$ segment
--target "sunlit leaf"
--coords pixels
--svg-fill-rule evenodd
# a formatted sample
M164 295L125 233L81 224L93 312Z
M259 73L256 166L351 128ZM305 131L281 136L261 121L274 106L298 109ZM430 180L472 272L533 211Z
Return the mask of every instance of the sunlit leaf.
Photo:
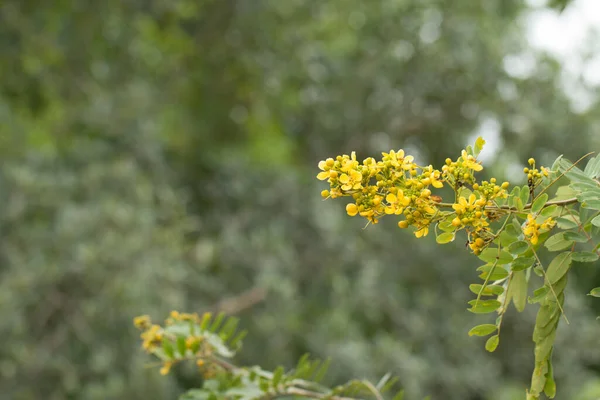
M488 352L494 352L498 346L499 344L499 335L495 335L491 337L486 341L485 348Z
M493 324L484 324L473 327L468 333L469 336L486 336L496 331L497 330L497 326Z
M455 236L455 233L453 232L446 232L437 236L436 239L437 243L442 244L448 243L454 240Z

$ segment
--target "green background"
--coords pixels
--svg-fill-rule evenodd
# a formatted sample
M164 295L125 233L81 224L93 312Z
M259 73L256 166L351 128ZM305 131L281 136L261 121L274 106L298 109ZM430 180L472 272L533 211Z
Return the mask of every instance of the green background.
M201 312L222 304L242 318L242 326L250 331L238 364L291 367L303 352L334 359L328 380L334 384L353 377L377 378L389 371L398 376L408 399L521 400L533 366L532 332L536 307L506 314L500 347L491 355L483 349L484 339L467 337L468 329L487 320L467 312L468 284L476 282L478 261L468 254L462 240L439 247L431 236L419 240L397 228L393 217L362 230L365 221L345 215L343 199L323 202L318 193L326 186L316 180L318 160L356 150L360 159L403 147L421 162L440 165L446 157L455 158L481 126L498 128L495 147L489 148L483 176L523 180L518 173L531 155L545 165L561 154L573 159L600 148L600 108L596 101L585 112L574 112L562 88L560 63L537 51L533 74L514 78L503 68L508 57L529 51L522 17L529 9L524 1L377 0L155 0L57 1L5 0L0 8L0 398L17 400L108 399L150 400L171 399L200 382L191 369L178 368L167 378L144 366L151 359L142 353L132 317L146 313L160 320L172 309ZM599 302L583 295L600 283L599 263L575 266L565 306L571 325L561 324L554 359L559 399L592 400L600 396Z

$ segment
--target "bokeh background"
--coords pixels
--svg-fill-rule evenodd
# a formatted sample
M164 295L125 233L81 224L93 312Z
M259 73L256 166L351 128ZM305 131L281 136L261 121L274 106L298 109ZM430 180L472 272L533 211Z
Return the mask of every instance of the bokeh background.
M559 19L571 14L582 1L318 0L59 0L53 1L3 0L0 5L0 399L23 400L171 399L200 382L188 369L177 369L167 378L143 366L150 360L141 352L132 317L147 313L160 320L172 309L190 312L221 308L239 316L250 333L237 363L291 366L305 352L334 359L328 380L334 384L353 377L377 378L389 371L398 376L408 399L521 400L533 367L531 332L536 307L507 315L500 347L494 355L484 352L482 339L467 337L468 329L486 319L466 311L477 264L460 242L438 247L432 237L417 240L390 219L363 230L364 222L347 217L342 200L323 202L319 195L324 186L315 179L318 160L355 150L361 158L402 147L423 163L441 163L482 133L491 145L484 151L485 175L517 181L528 156L547 164L560 154L572 159L600 148L600 109L597 74L564 67L575 56L581 69L599 59L600 37L593 29L568 47L569 60L531 42L532 21L541 16ZM555 362L560 399L593 400L600 397L600 304L583 295L600 283L599 263L575 266L566 308L572 325L560 327ZM552 45L563 32L537 24L534 39Z

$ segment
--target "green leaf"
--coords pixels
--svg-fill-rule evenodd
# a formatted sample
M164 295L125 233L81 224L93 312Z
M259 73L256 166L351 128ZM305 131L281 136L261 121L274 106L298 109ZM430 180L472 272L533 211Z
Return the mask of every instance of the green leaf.
M176 343L177 345L177 349L179 353L182 357L185 357L187 349L185 337L181 336L178 336L177 339Z
M572 255L572 259L573 261L582 262L594 262L598 260L599 258L598 254L593 252L574 252Z
M511 253L516 255L524 253L529 247L529 243L525 241L516 241L514 242L508 246L508 251Z
M593 179L593 178L600 177L600 155L597 155L597 156L590 159L587 164L584 170L584 174Z
M511 295L513 303L516 309L520 312L524 310L526 303L528 286L526 278L525 271L518 271L513 273L509 289L509 292Z
M278 386L281 381L284 374L284 369L282 366L278 366L273 372L272 385L274 388Z
M535 358L535 362L538 363L547 360L548 356L549 356L553 346L556 333L556 328L550 334L537 343L534 350Z
M491 337L486 341L485 348L488 352L494 352L498 346L499 344L499 335L495 335Z
M453 232L446 232L437 236L436 239L437 243L442 244L448 243L453 241L455 237L455 233Z
M547 269L546 273L546 277L550 284L555 284L559 280L566 274L570 267L571 263L571 252L563 252L556 256L551 262Z
M209 329L212 332L216 332L220 326L225 317L225 314L223 313L219 313L211 325Z
M506 251L502 250L499 253L498 248L487 248L481 252L481 253L478 257L482 260L489 263L497 261L497 265L502 265L510 263L513 259L512 255Z
M482 284L472 284L470 286L469 284L469 289L475 294L479 295L481 291L481 295L486 296L498 296L504 293L504 289L502 286L494 285L487 285L484 289ZM483 287L483 292L482 290Z
M574 232L570 231L564 233L564 239L568 241L573 241L577 242L584 243L588 241L588 238L584 235L578 232Z
M529 303L532 304L538 303L544 299L549 292L549 288L548 286L544 286L534 290L533 297L529 297L528 300Z
M527 204L529 200L530 196L530 191L528 186L526 185L524 186L522 186L521 189L519 197L523 205Z
M516 200L519 196L520 192L520 187L516 186L512 189L512 190L509 196L508 203L509 206L511 207L515 207L516 205Z
M549 217L554 217L558 215L559 215L560 211L559 207L556 205L551 205L542 209L539 215L546 218Z
M516 271L521 271L529 268L534 265L536 261L535 257L524 257L523 256L516 258L511 264L511 270Z
M572 229L578 227L580 223L580 218L576 215L567 215L557 219L557 224L559 228L564 229Z
M572 246L573 242L565 239L565 232L560 232L547 239L544 245L548 250L553 251L560 251Z
M482 150L485 143L485 141L482 137L478 137L475 142L474 147L474 156L477 157Z
M204 331L205 330L207 329L210 322L212 316L211 313L204 313L200 324L200 330Z
M537 213L542 210L544 206L548 200L548 196L546 193L542 193L542 194L538 196L532 204L531 209L531 213Z
M482 279L487 279L493 281L504 279L508 276L508 271L501 266L496 265L495 267L489 264L478 267L477 270L483 272L478 276Z
M473 307L467 310L476 313L490 313L496 311L502 304L497 300L483 300L472 300L467 302Z
M600 227L600 215L598 215L591 220L592 225L597 226L595 227Z
M508 223L504 231L505 232L506 232L511 236L515 238L519 237L519 236L522 232L518 223L515 224L514 220L513 223Z
M468 333L469 336L486 336L496 331L497 330L497 326L493 324L484 324L473 327Z
M597 288L592 289L588 295L591 296L596 297L600 297L600 287L595 287Z
M174 358L174 348L170 340L166 338L163 338L162 341L162 348L165 354L166 355L170 358Z
M578 191L577 191L572 188L568 186L562 186L557 189L555 197L551 200L555 201L559 201L571 199L575 197L578 193Z
M553 370L551 360L549 357L548 362L548 371L546 375L546 382L544 386L544 392L548 398L552 399L555 397L556 391L556 384L554 380L553 374Z
M581 206L584 208L596 210L600 210L600 198L596 199L595 197L595 199L591 199L581 202Z

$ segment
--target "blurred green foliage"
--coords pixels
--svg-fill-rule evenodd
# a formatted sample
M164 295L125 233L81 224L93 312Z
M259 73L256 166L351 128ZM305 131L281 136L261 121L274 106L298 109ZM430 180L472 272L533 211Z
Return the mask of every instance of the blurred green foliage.
M257 287L266 290L266 299L249 307L239 306L242 325L252 333L246 340L243 364L292 365L304 351L334 359L329 379L372 378L389 371L398 376L408 396L466 400L518 398L530 377L532 313L507 316L498 353L490 355L466 333L477 317L465 312L469 285L476 274L463 246L436 248L434 240L414 242L390 222L362 231L360 222L348 219L341 208L320 201L315 163L326 156L356 150L360 158L393 148L407 148L424 160L438 163L461 148L480 126L498 127L499 151L487 163L492 174L511 178L511 166L533 155L543 163L561 154L573 159L600 146L600 109L595 102L587 111L574 113L565 94L559 88L560 64L541 53L531 74L517 77L507 74L504 64L528 49L519 17L527 9L524 0L491 0L484 2L389 0L373 3L359 1L253 0L54 1L6 0L0 5L0 260L0 397L8 399L166 399L198 384L195 375L183 369L164 379L144 366L131 318L139 314L163 315L171 309L203 311ZM591 299L570 295L566 305L572 325L560 328L555 363L561 398L588 400L599 396L600 347ZM597 265L582 267L572 282L581 294L600 283Z

